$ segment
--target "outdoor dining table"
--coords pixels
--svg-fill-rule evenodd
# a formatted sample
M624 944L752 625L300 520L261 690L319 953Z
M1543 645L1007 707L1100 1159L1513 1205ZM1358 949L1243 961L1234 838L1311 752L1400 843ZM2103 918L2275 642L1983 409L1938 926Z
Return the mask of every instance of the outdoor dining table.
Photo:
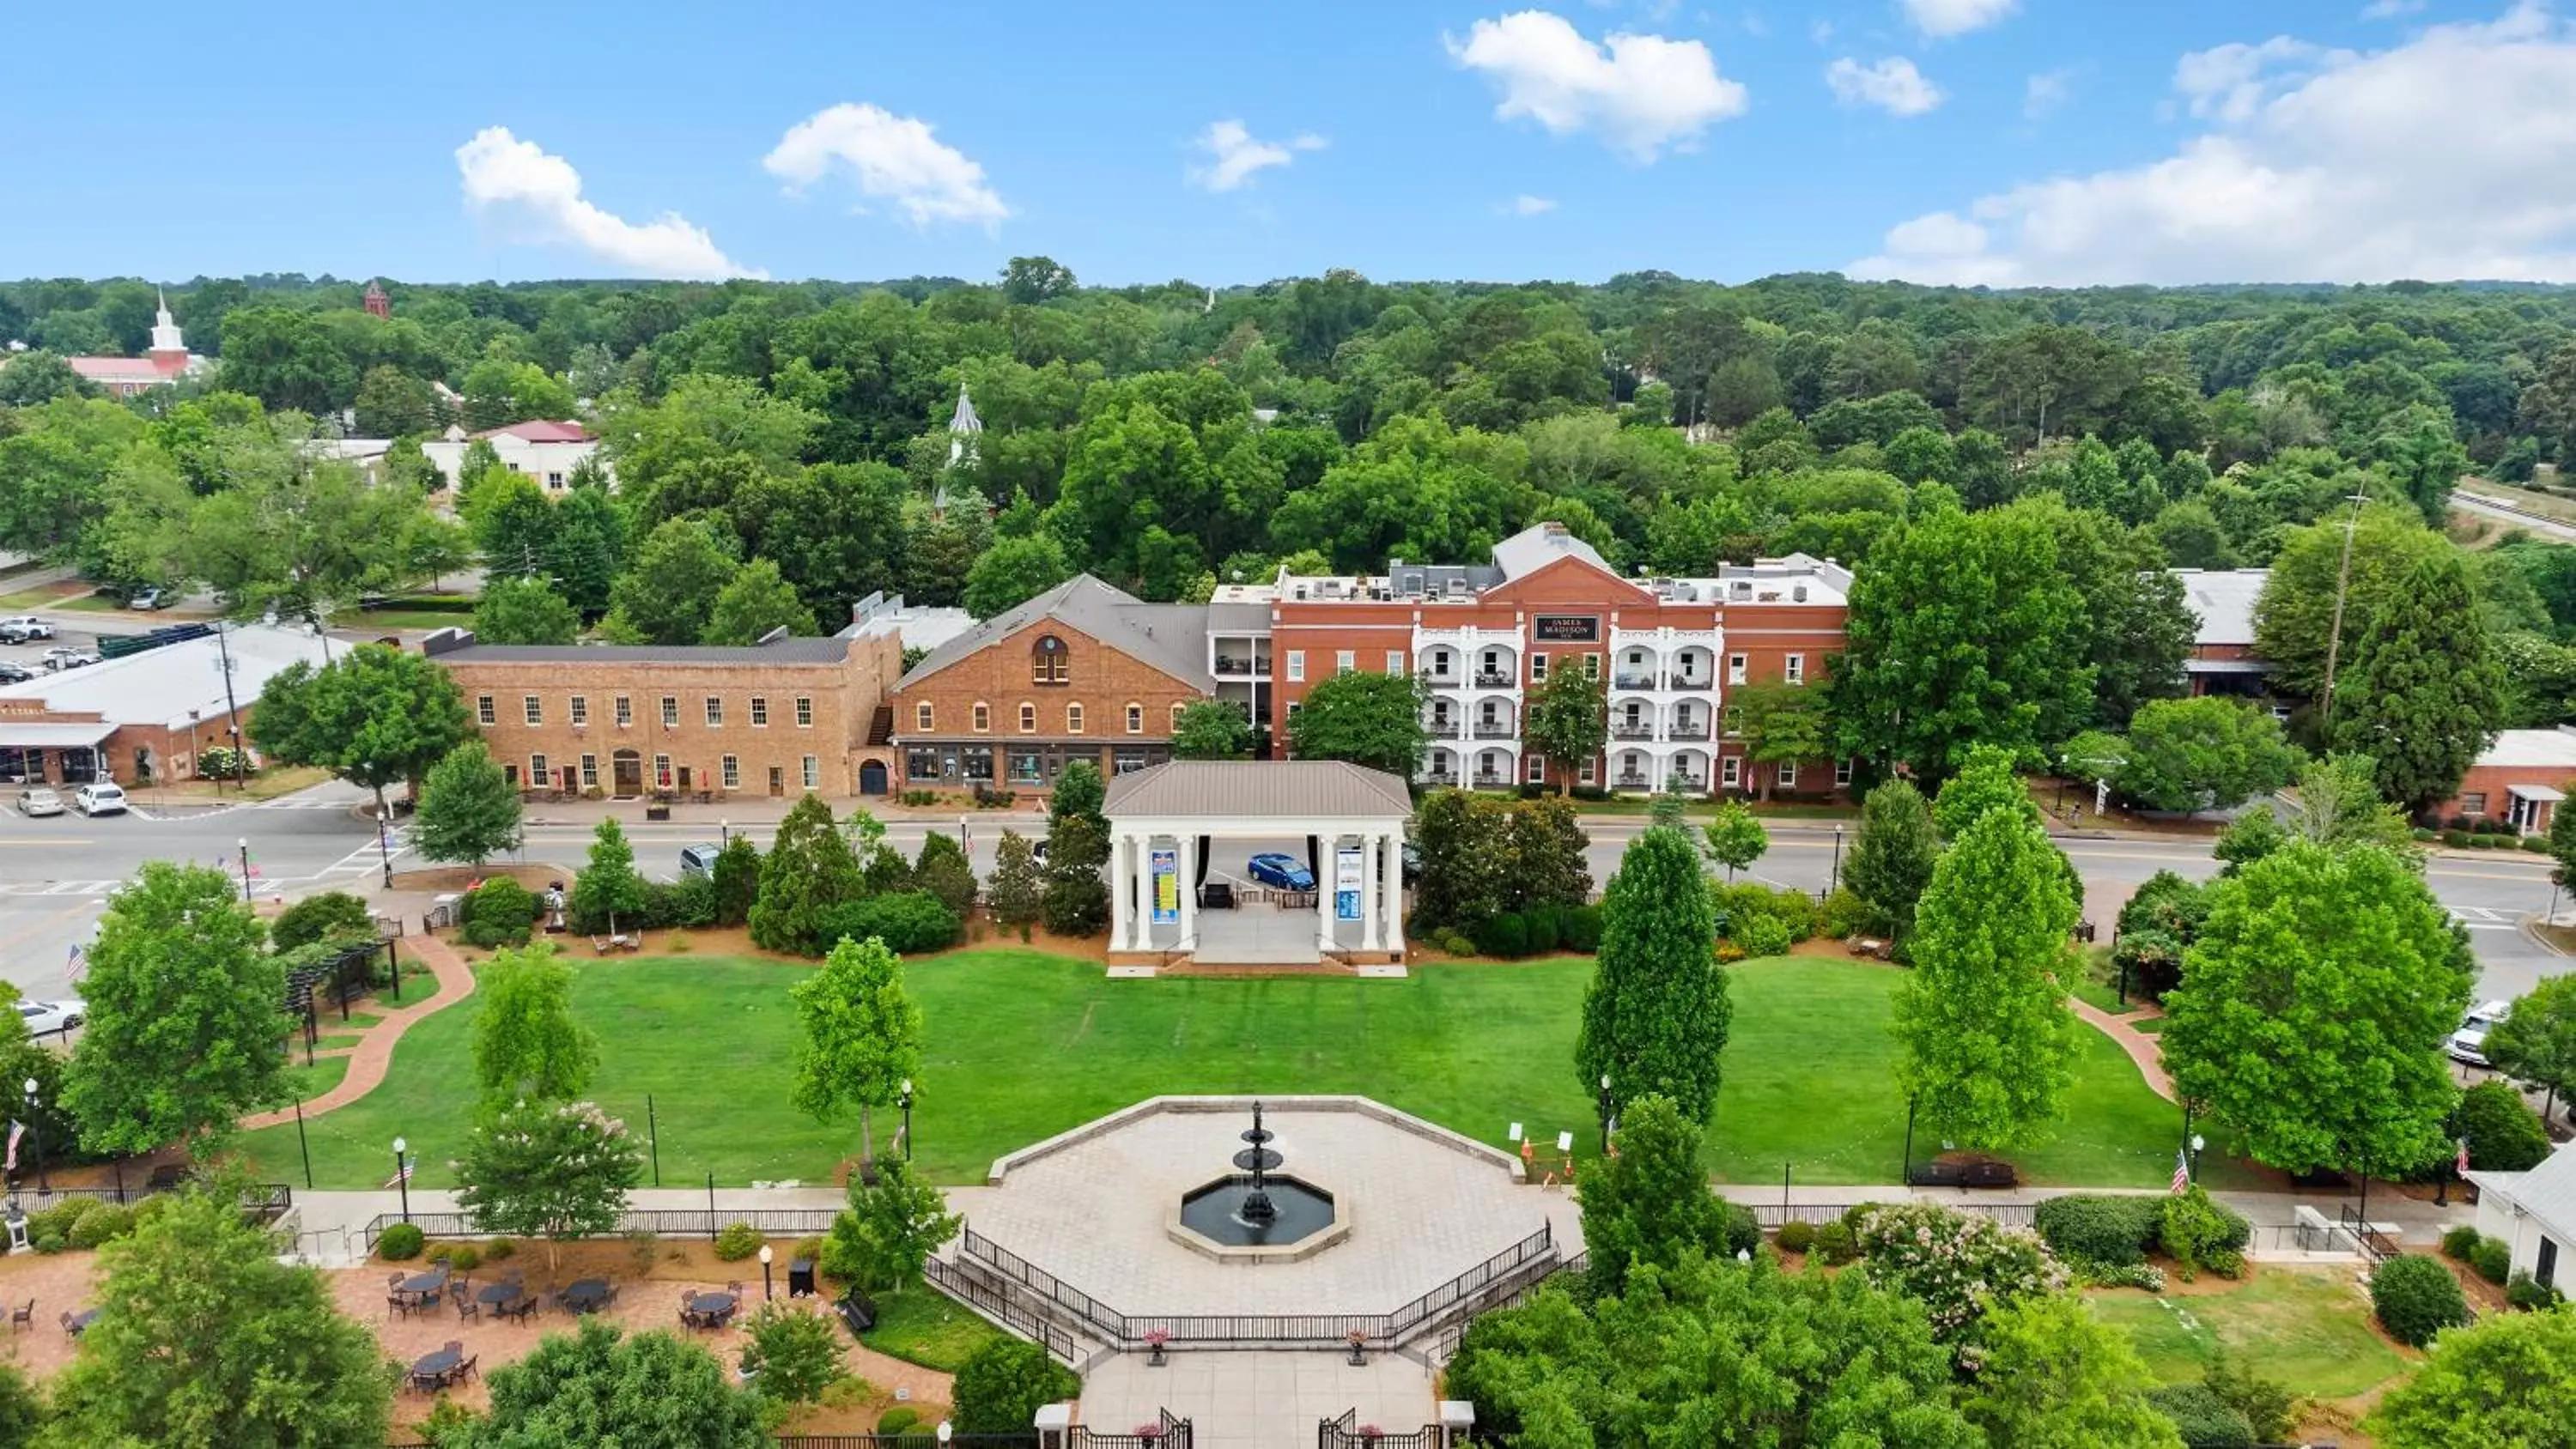
M400 1290L408 1295L425 1296L443 1289L447 1281L447 1272L443 1269L435 1269L408 1277L400 1284Z
M411 1367L411 1378L416 1383L440 1384L456 1371L462 1360L461 1350L452 1348L443 1348L418 1358Z
M605 1279L589 1278L573 1282L562 1290L561 1300L565 1308L575 1313L586 1313L596 1311L606 1305L611 1290Z
M517 1282L506 1280L485 1285L476 1292L477 1299L484 1305L498 1307L509 1304L525 1293L523 1285Z
M720 1327L738 1307L738 1300L734 1294L720 1290L693 1294L688 1301L688 1309L697 1321Z
M80 1335L100 1317L102 1309L93 1307L74 1314L68 1324L69 1332L76 1336Z

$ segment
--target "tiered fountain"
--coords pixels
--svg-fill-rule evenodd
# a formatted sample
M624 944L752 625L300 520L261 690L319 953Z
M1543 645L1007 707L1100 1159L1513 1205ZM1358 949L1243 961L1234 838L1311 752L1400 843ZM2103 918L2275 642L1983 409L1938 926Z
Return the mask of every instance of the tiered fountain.
M1231 1159L1236 1172L1186 1192L1166 1229L1173 1240L1220 1261L1273 1262L1302 1260L1341 1240L1350 1231L1347 1212L1337 1212L1333 1195L1296 1177L1277 1173L1285 1157L1270 1145L1277 1136L1263 1125L1263 1107L1255 1102L1252 1127L1238 1135L1247 1146Z

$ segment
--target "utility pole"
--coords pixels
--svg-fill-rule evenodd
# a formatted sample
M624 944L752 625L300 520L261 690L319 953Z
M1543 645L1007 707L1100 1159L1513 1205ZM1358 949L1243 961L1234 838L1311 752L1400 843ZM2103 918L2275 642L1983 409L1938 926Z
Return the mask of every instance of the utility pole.
M219 646L220 665L226 688L229 732L232 744L237 788L246 789L246 766L247 744L240 727L234 679L234 667L228 651L228 621L217 619L214 627Z
M2351 559L2360 508L2366 496L2356 493L2346 497L2354 506L2346 521L2346 537L2342 551L2328 647L2322 706L2322 724L2329 732L2332 724L2335 680L2339 650L2340 635L2345 609Z

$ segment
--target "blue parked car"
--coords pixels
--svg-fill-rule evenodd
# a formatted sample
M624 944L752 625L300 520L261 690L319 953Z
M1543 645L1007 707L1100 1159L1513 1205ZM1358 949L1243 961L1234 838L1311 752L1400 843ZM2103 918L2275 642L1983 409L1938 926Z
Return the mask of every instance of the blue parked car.
M1262 853L1250 857L1246 870L1255 882L1280 889L1296 891L1310 891L1316 888L1314 876L1302 863L1288 855L1280 853Z

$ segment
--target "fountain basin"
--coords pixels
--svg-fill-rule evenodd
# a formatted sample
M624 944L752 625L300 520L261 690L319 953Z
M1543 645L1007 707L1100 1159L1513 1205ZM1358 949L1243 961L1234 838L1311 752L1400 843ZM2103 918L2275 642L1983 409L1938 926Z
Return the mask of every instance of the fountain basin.
M1250 1174L1228 1174L1185 1192L1177 1206L1166 1215L1165 1228L1170 1240L1217 1261L1257 1263L1303 1261L1345 1239L1351 1226L1348 1207L1336 1203L1332 1194L1292 1175L1265 1174L1264 1188L1276 1214L1268 1222L1247 1220L1240 1211L1253 1186Z

